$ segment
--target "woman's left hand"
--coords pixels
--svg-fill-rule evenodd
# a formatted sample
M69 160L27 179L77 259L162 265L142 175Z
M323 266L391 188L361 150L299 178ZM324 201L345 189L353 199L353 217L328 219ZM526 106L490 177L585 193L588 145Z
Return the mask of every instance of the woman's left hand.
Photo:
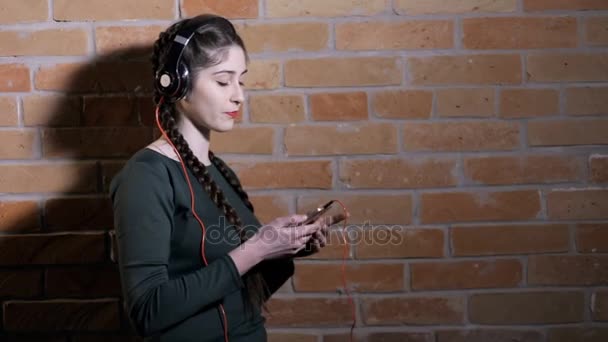
M334 224L340 222L345 219L344 215L340 214L340 215L319 218L315 223L321 223L321 229L315 232L310 239L306 244L306 247L294 255L294 257L306 257L318 253L322 248L326 246L327 242L327 238L329 227Z

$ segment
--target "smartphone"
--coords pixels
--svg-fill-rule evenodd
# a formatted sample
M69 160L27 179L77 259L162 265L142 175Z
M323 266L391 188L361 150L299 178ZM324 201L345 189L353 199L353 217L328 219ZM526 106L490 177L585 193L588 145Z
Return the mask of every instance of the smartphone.
M321 206L318 207L312 210L305 215L307 215L307 219L299 225L305 225L310 224L317 220L317 219L328 211L332 206L335 201L334 200L330 200L330 201Z

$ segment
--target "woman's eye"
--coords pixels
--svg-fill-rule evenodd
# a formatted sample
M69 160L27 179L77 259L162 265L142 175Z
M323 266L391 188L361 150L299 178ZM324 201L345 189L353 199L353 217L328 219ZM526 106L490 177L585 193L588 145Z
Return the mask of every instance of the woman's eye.
M243 82L239 82L240 85L243 86L244 86L244 83Z
M228 84L228 83L217 81L217 83L221 86L227 86Z

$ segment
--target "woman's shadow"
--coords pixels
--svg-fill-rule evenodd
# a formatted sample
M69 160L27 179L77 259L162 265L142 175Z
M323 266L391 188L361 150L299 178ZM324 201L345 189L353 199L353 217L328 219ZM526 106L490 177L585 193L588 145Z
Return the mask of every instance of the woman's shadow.
M131 155L155 139L157 132L154 128L154 109L151 98L153 83L150 45L119 50L85 63L44 65L34 72L34 92L23 97L22 111L25 130L40 132L40 151L25 167L13 169L13 180L8 175L0 192L34 199L0 202L0 259L0 299L2 306L0 341L40 340L67 341L87 340L138 341L125 315L113 241L113 214L108 192L109 183Z

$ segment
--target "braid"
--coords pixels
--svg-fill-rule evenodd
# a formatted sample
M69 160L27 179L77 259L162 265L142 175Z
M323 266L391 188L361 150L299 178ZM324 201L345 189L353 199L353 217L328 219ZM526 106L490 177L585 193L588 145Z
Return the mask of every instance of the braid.
M254 208L252 203L250 202L248 194L244 191L242 186L238 178L233 176L225 162L220 158L216 156L213 152L209 151L209 156L211 161L220 171L223 175L229 182L234 189L249 209L254 213Z
M160 103L159 113L161 126L175 147L187 166L192 172L217 207L221 210L231 226L235 228L241 242L246 241L247 237L242 222L235 209L228 203L223 192L211 176L207 168L194 154L178 129L176 121L177 112L174 104L164 102ZM243 276L246 287L244 298L247 310L252 314L252 305L262 306L264 310L268 311L265 302L268 295L267 284L256 266ZM188 20L184 20L173 25L160 34L154 45L152 60L154 71L159 69L161 61L165 59L168 51L167 47L177 32ZM253 206L237 178L230 174L228 167L222 160L209 151L210 160L221 172L238 194L249 209L253 210ZM161 94L155 90L153 101L158 106L161 99Z

